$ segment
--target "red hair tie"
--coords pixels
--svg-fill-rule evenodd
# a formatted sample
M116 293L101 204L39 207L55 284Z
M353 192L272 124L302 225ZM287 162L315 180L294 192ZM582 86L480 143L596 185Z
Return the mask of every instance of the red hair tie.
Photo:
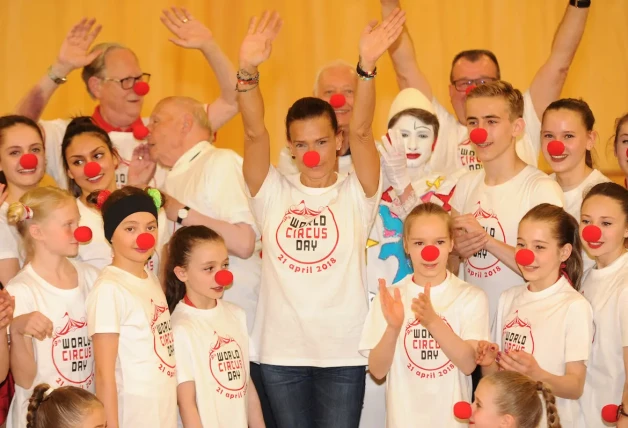
M99 210L101 210L103 205L108 198L111 194L112 193L108 190L104 190L100 191L97 197L96 205Z

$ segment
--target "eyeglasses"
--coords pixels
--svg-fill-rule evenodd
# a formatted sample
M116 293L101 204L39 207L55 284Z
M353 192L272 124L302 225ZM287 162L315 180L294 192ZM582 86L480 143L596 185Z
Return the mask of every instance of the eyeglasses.
M455 87L457 91L465 92L467 88L473 85L478 86L488 84L496 81L499 79L487 77L482 78L470 80L466 79L461 79L451 82Z
M107 81L111 81L119 83L124 90L128 90L133 88L133 87L138 81L142 81L148 83L152 74L144 73L142 75L135 77L127 77L122 79L108 78L104 78L101 80Z

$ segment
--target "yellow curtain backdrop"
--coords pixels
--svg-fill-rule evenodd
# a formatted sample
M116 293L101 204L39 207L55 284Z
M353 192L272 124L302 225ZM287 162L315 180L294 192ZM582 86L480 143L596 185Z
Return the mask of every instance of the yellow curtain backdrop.
M11 112L18 101L43 74L54 59L69 28L83 16L95 17L104 27L97 41L118 41L136 51L144 71L152 73L151 90L145 101L143 114L147 116L160 98L175 94L191 96L209 102L218 95L217 81L200 53L179 48L168 41L169 33L159 20L160 10L173 4L167 0L0 0L0 114ZM266 122L273 141L273 161L285 143L283 120L288 107L299 97L310 95L317 69L326 62L339 58L356 62L359 36L367 20L380 17L379 0L179 0L174 5L186 7L212 30L215 38L232 60L237 61L239 47L250 17L266 9L277 9L285 20L284 27L274 46L272 59L261 68L261 83L266 105ZM565 10L567 0L477 0L473 2L458 0L405 0L403 4L421 67L431 82L436 96L449 106L447 89L450 60L460 49L487 48L496 52L501 64L503 77L522 89L527 88L536 71L548 56L554 32ZM608 142L613 132L614 119L628 110L628 0L594 0L586 30L562 96L581 97L589 102L596 116L600 139L596 148L597 163L603 171L617 178L618 168ZM92 113L95 104L87 95L78 72L74 72L67 83L57 91L44 113L45 119ZM398 91L390 60L387 55L379 63L377 113L374 128L378 136L384 132L388 107ZM241 120L238 116L218 133L218 145L242 152Z

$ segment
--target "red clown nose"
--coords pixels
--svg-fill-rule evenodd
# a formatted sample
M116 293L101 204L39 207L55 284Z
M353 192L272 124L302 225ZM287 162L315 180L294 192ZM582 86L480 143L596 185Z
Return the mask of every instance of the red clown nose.
M38 164L38 160L36 156L33 154L29 153L21 156L20 161L19 161L22 168L27 170L34 169L36 168Z
M139 140L143 140L148 136L149 132L148 128L142 124L133 128L133 135L135 139Z
M137 81L133 87L134 92L138 95L143 96L147 94L149 92L150 88L149 84L147 82L139 81L138 83Z
M86 177L91 178L95 177L100 174L101 170L101 167L99 163L95 162L90 162L85 165L84 169L84 173Z
M487 139L488 135L487 131L483 128L474 128L470 133L470 139L473 143L478 144L484 143Z
M345 105L346 101L346 99L344 95L340 94L335 94L333 95L332 95L329 101L330 105L335 109L339 108Z
M311 168L315 167L319 164L320 160L320 156L318 152L314 151L309 151L304 154L303 158L303 162L307 167Z
M618 406L613 404L610 404L603 407L601 413L602 418L605 422L610 423L614 423L618 421L619 411L618 413L619 408Z
M453 410L454 412L454 416L458 419L462 420L466 420L470 418L472 414L472 410L471 405L467 402L462 401L454 404Z
M582 237L585 241L590 243L593 242L598 242L602 235L601 229L598 227L594 225L588 225L583 229L582 233Z
M531 250L527 249L522 249L518 251L517 252L515 256L516 262L520 265L524 266L528 266L532 264L534 262L535 256L533 252Z
M565 145L560 141L556 140L555 140L548 142L547 150L550 156L559 156L563 154L565 149Z
M474 85L470 85L470 87L469 85L465 91L466 96L467 95L478 86Z
M75 239L80 243L85 243L91 241L92 237L92 232L90 228L86 226L81 226L76 229L75 228L74 235Z
M421 256L425 261L430 262L434 261L435 260L439 257L440 253L439 249L435 246L429 245L431 246L426 246L421 252Z
M233 281L233 274L228 270L225 269L218 271L215 276L215 281L219 286L226 287L232 283Z
M139 249L144 250L148 250L155 246L155 239L153 235L149 233L142 233L137 237L136 242L137 245Z

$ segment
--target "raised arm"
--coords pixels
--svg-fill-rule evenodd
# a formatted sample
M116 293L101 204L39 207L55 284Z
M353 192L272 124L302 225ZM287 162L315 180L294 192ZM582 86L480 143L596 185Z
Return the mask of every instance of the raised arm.
M95 25L96 20L83 18L80 22L73 26L64 40L56 61L34 87L32 87L23 99L19 102L14 113L26 116L34 120L38 120L53 94L60 85L54 82L53 78L65 78L74 70L85 66L93 61L98 55L100 51L89 53L89 48L101 30L101 25Z
M530 86L530 93L537 116L541 118L543 113L549 104L559 98L571 65L585 29L589 8L578 8L568 5L564 16L554 36L550 56L537 72Z
M277 12L271 13L267 11L260 17L252 17L247 34L240 47L237 95L237 99L242 118L244 129L243 173L245 181L252 196L256 195L260 189L268 173L270 166L270 142L269 135L264 123L264 105L262 95L258 85L259 77L258 66L270 57L273 42L283 24Z
M415 88L422 92L427 98L431 100L433 96L431 87L426 77L419 68L416 56L413 42L405 24L403 30L400 36L391 46L388 51L392 60L395 71L398 84L400 90L410 87ZM380 0L381 4L383 18L386 19L396 8L400 8L400 0Z
M164 10L160 18L162 22L176 37L168 39L178 46L198 50L203 54L217 78L220 88L220 96L209 105L207 111L210 123L214 131L220 128L238 113L238 105L234 88L237 82L234 66L215 41L211 32L204 24L199 21L185 8L172 7L172 11Z
M350 148L355 171L366 196L370 198L378 191L380 166L379 154L375 144L372 128L375 106L375 84L373 76L366 78L362 76L358 82L354 105L354 112L349 128ZM405 12L397 9L378 25L376 21L371 21L364 30L360 39L359 48L360 55L359 66L363 73L371 73L375 71L377 61L398 37L402 30L405 19Z

